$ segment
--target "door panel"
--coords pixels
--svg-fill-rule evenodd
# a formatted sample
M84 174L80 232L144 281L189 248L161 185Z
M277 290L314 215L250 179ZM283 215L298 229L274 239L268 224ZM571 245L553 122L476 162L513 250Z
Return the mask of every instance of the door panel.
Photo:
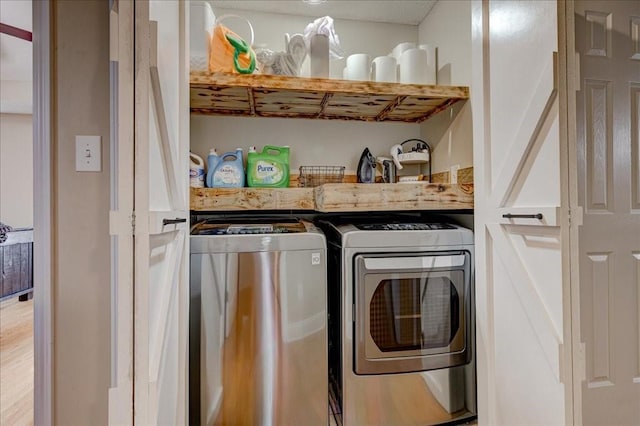
M580 338L585 345L586 377L582 385L582 415L584 425L614 424L627 425L640 423L640 277L638 273L638 254L640 250L640 213L638 202L638 177L640 77L639 35L638 28L640 8L636 1L575 1L576 50L580 57L581 85L576 97L577 127L578 204L584 208L583 225L579 228Z
M150 412L157 412L157 419L150 424L179 424L178 420L174 422L168 419L175 419L180 408L179 403L184 394L178 381L185 367L182 363L180 345L182 332L180 321L181 306L180 283L180 267L184 250L184 238L181 231L174 231L161 235L150 235L149 290L148 294L149 352ZM157 401L157 408L152 408L153 401Z
M563 309L562 254L560 203L560 168L559 119L554 50L558 50L557 29L557 6L555 1L532 1L510 2L485 0L473 2L472 60L476 70L472 84L472 104L474 119L475 231L477 251L476 280L479 424L532 425L563 424L571 419L566 414L566 392L563 383L568 370L561 362L565 313ZM503 218L506 213L529 215L542 213L542 218Z
M188 9L184 1L162 1L136 2L135 90L136 119L135 132L135 204L136 226L134 238L136 259L134 327L135 375L134 397L135 423L176 425L187 424L188 286L188 206L186 195L188 184L187 162L188 144L188 74L186 56L188 49L185 31ZM177 219L171 223L166 219Z
M115 121L117 129L117 162L114 166L114 198L110 232L115 236L113 253L117 274L114 295L114 362L113 387L110 391L110 424L177 425L187 424L187 376L188 290L188 202L187 198L189 134L188 81L188 46L185 32L188 10L184 1L146 1L134 2L121 0L113 3L112 16L112 56L116 56L117 67L113 65L114 99L117 105Z

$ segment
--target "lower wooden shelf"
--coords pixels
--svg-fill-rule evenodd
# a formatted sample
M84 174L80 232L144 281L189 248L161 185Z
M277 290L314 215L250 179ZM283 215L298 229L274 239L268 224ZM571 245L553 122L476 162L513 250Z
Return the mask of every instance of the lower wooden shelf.
M314 210L315 206L314 199L314 188L191 188L190 209L196 211L246 211L269 210Z
M271 210L305 210L322 212L398 211L421 210L462 210L473 209L474 188L472 184L419 183L393 184L365 184L343 183L341 184L326 184L313 188L191 188L190 209L194 211L248 211Z
M315 203L317 212L390 211L417 210L446 210L473 209L473 185L413 183L395 184L326 184L315 188Z

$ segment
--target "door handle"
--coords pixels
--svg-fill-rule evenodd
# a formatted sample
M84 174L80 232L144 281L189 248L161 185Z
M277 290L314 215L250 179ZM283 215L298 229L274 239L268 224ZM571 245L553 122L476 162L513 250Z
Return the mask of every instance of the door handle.
M163 227L174 224L184 223L188 220L185 218L177 218L173 219L163 219L162 224Z
M506 213L508 214L503 214L502 217L508 219L516 218L529 219L536 219L541 220L543 219L543 215L542 213L532 214L516 214Z

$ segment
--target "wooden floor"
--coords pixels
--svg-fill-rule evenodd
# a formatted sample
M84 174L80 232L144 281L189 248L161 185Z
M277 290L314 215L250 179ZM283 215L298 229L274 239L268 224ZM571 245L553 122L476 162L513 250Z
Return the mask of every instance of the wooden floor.
M13 298L0 303L0 425L10 425L14 426L33 425L33 387L34 365L33 336L33 300L18 303L18 298Z
M33 376L34 372L33 339L33 299L22 303L16 298L0 303L0 426L9 425L16 426L33 425ZM330 415L330 426L336 425L335 419Z

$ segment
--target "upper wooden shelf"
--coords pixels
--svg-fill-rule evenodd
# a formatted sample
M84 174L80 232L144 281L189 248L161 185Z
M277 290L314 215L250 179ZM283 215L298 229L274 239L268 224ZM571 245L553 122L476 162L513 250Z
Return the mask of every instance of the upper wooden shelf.
M370 121L421 122L456 103L469 98L469 89L465 87L421 85L338 80L265 75L244 75L221 73L192 72L190 78L190 98L191 112L200 114L324 119Z

